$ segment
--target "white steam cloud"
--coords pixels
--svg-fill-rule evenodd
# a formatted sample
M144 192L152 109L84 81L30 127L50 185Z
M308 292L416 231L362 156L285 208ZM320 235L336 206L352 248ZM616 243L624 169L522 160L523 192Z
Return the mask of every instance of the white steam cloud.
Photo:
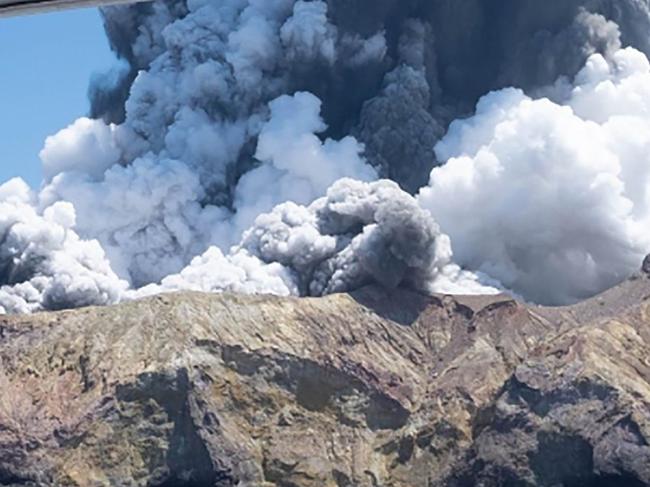
M632 274L650 248L650 62L650 11L648 0L570 0L544 5L532 0L468 1L461 15L445 1L360 0L356 2L287 0L163 0L155 3L113 7L103 11L110 42L122 59L120 69L93 81L91 118L83 118L47 140L41 155L45 178L38 192L15 179L0 187L0 313L20 313L117 302L154 293L187 289L305 296L350 291L371 283L445 293L493 293L505 288L531 301L560 305L595 294ZM503 13L517 22L500 22Z
M57 309L94 304L109 304L117 302L127 287L127 283L121 280L113 273L101 247L96 241L83 241L74 233L75 213L71 203L58 202L47 208L39 216L34 209L31 191L22 180L14 179L0 186L0 279L3 284L0 288L0 313L26 313L43 309Z
M545 98L534 100L519 90L509 89L489 94L480 101L474 118L452 123L448 135L435 147L440 159L449 159L446 165L433 170L429 187L422 189L419 198L421 205L431 210L452 239L459 262L473 269L480 269L533 301L549 303L566 303L585 298L616 284L636 270L650 247L650 63L642 53L629 48L615 52L609 61L600 55L592 55L572 86L561 83L554 90L559 98L557 104Z

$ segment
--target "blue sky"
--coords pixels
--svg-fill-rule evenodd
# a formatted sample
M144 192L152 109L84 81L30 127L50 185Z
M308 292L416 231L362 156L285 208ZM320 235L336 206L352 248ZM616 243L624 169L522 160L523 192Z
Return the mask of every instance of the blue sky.
M62 12L12 18L0 18L0 182L19 175L36 188L41 180L38 154L47 135L51 135L88 112L87 88L92 73L107 71L116 61L108 46L98 9L82 9Z

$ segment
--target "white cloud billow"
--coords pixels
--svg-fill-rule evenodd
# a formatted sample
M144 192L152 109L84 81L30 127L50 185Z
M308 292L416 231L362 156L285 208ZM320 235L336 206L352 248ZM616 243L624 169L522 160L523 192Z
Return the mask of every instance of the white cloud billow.
M3 284L0 288L0 313L26 313L46 309L59 309L99 304L111 304L119 301L127 287L127 283L119 279L112 270L98 241L83 241L72 231L75 223L75 213L71 203L57 202L47 208L40 214L34 208L34 196L25 183L18 179L14 179L0 186L0 278Z
M509 89L489 94L481 100L473 118L452 123L448 135L435 147L439 157L449 162L432 172L430 185L420 191L419 202L432 211L446 233L451 236L458 261L463 265L485 272L532 300L547 303L567 303L593 295L617 283L636 270L650 246L650 65L642 53L629 48L615 53L609 61L599 55L592 55L572 86L565 86L560 104L544 99L532 99L519 90Z

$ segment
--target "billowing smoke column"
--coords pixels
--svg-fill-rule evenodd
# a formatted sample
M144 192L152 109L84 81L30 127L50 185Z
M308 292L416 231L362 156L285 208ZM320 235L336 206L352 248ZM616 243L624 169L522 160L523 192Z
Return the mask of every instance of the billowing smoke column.
M47 140L42 154L45 182L36 194L14 180L1 188L0 311L19 312L109 303L163 291L185 289L307 295L349 291L370 283L452 293L488 293L504 287L536 303L563 304L592 295L630 275L650 248L649 206L650 130L650 0L566 0L558 3L533 0L180 0L105 8L106 32L121 62L112 72L94 79L90 89L91 113Z
M225 256L215 246L196 259L179 274L166 277L161 286L151 285L136 292L137 296L172 290L229 291L286 295L306 295L319 296L332 293L350 291L372 283L378 283L390 288L405 284L418 289L451 293L489 293L498 291L483 284L475 274L462 270L452 262L449 238L442 234L428 212L420 208L414 198L404 192L392 181L366 183L343 178L329 188L326 196L305 207L289 202L277 206L271 213L260 215L253 226L245 232L242 241ZM481 275L484 282L489 280Z

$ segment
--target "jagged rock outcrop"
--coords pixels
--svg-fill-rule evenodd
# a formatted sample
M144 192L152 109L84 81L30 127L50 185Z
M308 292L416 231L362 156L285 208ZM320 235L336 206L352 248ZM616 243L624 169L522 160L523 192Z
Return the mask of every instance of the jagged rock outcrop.
M426 296L404 290L389 292L375 288L317 299L299 299L258 296L184 294L160 296L117 306L15 317L0 317L0 485L61 486L302 486L631 486L650 485L650 276L642 273L620 286L589 301L568 308L545 308L525 305L505 296L479 297Z

